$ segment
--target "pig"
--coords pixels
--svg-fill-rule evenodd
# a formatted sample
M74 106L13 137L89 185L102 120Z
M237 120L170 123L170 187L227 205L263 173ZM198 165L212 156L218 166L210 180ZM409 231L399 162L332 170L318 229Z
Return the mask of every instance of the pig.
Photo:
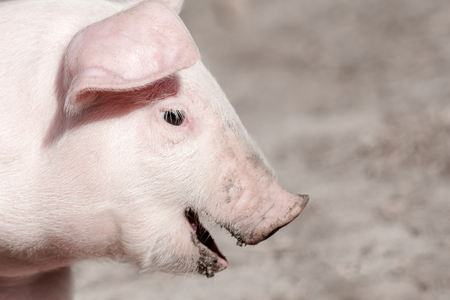
M196 46L179 16L183 1L175 0L126 1L90 0L25 0L0 2L0 299L70 299L72 294L70 266L76 261L104 257L135 265L144 272L198 273L210 277L227 267L228 262L200 221L200 216L228 230L240 245L254 245L264 240L298 216L308 201L308 195L290 194L282 189L263 155L248 134L217 82L202 63Z

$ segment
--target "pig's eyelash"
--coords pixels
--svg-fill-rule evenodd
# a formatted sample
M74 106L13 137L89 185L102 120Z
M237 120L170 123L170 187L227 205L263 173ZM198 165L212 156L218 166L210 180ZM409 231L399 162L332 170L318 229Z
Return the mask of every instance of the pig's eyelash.
M182 110L172 109L169 110L165 111L164 110L161 114L164 120L168 123L175 126L179 126L184 122L186 113Z

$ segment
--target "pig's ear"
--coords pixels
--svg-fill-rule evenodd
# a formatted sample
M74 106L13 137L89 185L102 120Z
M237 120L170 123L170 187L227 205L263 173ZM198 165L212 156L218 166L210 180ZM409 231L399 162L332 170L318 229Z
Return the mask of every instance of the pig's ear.
M181 12L184 1L185 0L165 0L165 1L178 15Z
M64 67L64 81L66 89L65 112L71 114L76 114L91 104L95 100L98 93L104 91L122 91L133 90L150 85L157 80L194 65L198 59L198 51L182 21L163 1L145 1L125 11L87 27L73 38L67 49Z
M178 15L182 9L182 5L183 7L184 0L164 0ZM132 4L130 5L134 5L137 3L142 2L142 0L128 0L128 3Z

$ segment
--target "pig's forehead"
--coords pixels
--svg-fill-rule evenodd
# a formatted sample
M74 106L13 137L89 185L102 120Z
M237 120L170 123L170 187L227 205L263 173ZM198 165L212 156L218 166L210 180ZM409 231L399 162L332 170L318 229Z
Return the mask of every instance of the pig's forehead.
M214 111L218 112L222 115L231 113L230 118L234 111L226 96L215 79L200 61L199 61L191 67L180 71L179 73L180 79L180 87L183 92L196 100L205 102L207 107L211 107Z
M203 62L199 61L191 67L180 71L179 74L181 81L181 90L184 90L187 94L197 98L194 100L205 102L203 107L208 107L213 110L213 113L222 121L223 125L227 126L240 137L243 137L244 133L237 115L234 109L226 96L213 76L209 71L202 63Z

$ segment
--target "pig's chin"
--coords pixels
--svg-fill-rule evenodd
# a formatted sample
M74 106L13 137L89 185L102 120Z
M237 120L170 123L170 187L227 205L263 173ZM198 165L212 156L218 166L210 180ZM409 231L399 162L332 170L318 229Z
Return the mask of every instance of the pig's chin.
M192 241L199 250L199 259L197 263L198 267L198 273L202 274L209 278L214 276L215 273L221 271L227 267L228 263L224 255L220 251L214 241L211 235L202 225L199 220L198 215L194 210L188 209L185 214L187 219L193 230L192 235Z

